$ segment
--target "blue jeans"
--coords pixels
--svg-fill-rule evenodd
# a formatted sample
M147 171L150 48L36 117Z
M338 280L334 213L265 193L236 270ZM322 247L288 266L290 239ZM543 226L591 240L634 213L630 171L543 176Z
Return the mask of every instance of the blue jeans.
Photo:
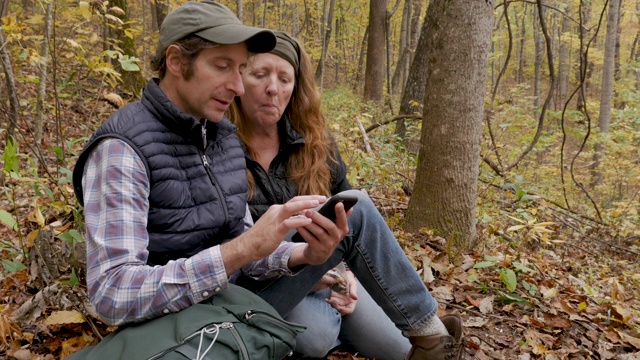
M404 332L422 327L436 315L437 303L433 298L408 259L381 215L373 203L365 193L354 190L344 192L358 196L358 201L348 219L349 231L325 264L305 267L294 276L283 276L272 280L256 281L242 275L236 283L255 292L273 306L285 318L309 293L326 272L344 260L359 281L396 327ZM294 234L290 232L289 237Z
M372 358L379 360L403 360L410 349L411 345L408 339L404 337L361 285L358 289L358 300L355 310L352 314L343 316L324 300L330 297L331 289L325 289L308 295L287 315L286 320L305 325L307 326L307 330L296 338L296 352L312 358L323 358L330 350L342 343L351 344L361 357Z

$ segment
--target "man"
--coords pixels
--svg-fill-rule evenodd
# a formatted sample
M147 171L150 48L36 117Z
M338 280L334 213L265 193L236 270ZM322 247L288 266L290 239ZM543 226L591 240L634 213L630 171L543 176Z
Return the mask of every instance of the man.
M336 223L311 210L326 200L324 196L299 196L282 205L273 205L253 226L246 204L247 182L243 151L234 133L236 129L223 115L235 97L244 94L241 75L250 53L267 52L274 48L277 39L271 31L242 25L229 9L215 2L186 2L169 14L161 26L154 67L160 77L149 81L140 100L121 108L95 132L80 155L74 171L74 190L84 209L87 234L87 283L90 300L105 323L115 325L143 321L181 310L212 296L227 287L230 275L238 273L255 280L266 280L273 292L261 290L260 295L283 312L303 298L326 271L345 258L358 277L368 268L379 268L386 283L390 283L398 260L404 265L399 276L409 276L409 281L402 281L412 289L407 307L383 293L387 290L369 272L363 285L375 291L385 310L417 345L412 358L445 358L445 347L460 339L450 335L435 314L437 306L397 244L386 238L361 239L362 229L354 229L356 235L351 235L343 204L336 205ZM392 261L386 260L387 253L377 252L367 260L357 254L358 246L393 252ZM362 198L360 209L354 212L361 225L373 205ZM294 228L303 236L304 243L282 241L293 233ZM392 287L391 294L404 300L400 291L406 287ZM434 347L423 354L422 340ZM378 214L374 222L385 222Z

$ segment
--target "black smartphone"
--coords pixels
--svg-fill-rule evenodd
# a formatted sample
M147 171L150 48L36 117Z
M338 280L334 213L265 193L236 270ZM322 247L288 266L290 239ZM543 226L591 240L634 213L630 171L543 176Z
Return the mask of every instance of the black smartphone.
M335 222L336 216L335 207L338 202L342 202L344 206L345 212L352 208L356 204L358 200L357 196L351 195L341 194L337 194L327 199L327 200L318 211L322 215ZM299 233L296 233L292 236L291 241L296 242L304 242L304 240Z
M358 201L357 196L351 195L341 194L337 194L327 199L327 200L318 211L320 214L333 221L335 221L336 217L335 211L335 207L337 203L342 202L344 206L345 212L355 205Z

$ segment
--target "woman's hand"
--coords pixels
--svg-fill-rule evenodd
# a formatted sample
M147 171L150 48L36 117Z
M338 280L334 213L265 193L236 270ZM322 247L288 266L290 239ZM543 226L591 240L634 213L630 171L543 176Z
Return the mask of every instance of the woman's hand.
M352 314L356 307L357 301L358 299L357 294L358 284L353 275L351 271L344 272L345 279L349 285L347 294L342 294L338 292L334 291L331 292L331 297L328 299L326 301L343 316L346 315Z

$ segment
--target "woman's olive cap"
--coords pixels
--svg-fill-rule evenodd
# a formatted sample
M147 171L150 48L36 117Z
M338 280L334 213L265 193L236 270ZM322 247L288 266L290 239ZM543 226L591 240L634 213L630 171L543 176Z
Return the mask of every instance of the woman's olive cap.
M156 54L159 59L171 44L191 34L195 35L217 44L235 44L246 42L249 51L255 53L269 52L276 46L276 37L271 30L243 25L239 19L234 15L232 11L223 5L213 1L206 0L201 2L187 2L168 14L161 26L159 34L159 40Z

